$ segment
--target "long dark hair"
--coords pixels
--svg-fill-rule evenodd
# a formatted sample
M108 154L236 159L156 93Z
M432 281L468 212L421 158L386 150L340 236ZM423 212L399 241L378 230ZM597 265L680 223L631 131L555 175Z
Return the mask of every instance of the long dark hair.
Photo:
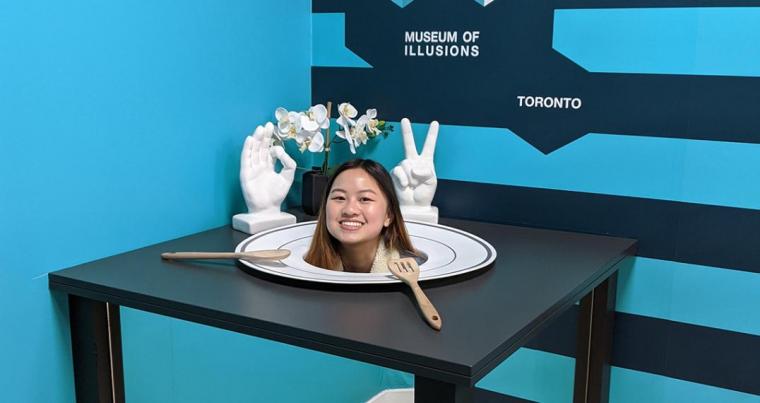
M318 267L329 269L336 269L341 260L338 252L339 248L339 241L332 236L327 229L326 216L326 206L334 181L342 172L352 169L362 169L375 180L386 199L388 204L388 215L390 219L390 223L388 227L383 228L380 235L387 250L397 250L403 255L414 256L418 255L411 242L402 217L397 196L389 173L381 164L369 159L355 159L346 162L338 167L329 180L322 199L315 232L312 241L304 259L308 263Z

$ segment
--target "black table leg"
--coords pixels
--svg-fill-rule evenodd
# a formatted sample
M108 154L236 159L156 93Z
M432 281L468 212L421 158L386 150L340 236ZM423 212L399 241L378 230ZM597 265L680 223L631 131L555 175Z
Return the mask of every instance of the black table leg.
M475 388L469 386L453 384L439 381L417 375L415 375L414 398L414 403L472 403L474 400Z
M617 272L595 288L581 300L578 324L576 365L575 370L574 403L607 403L609 398L610 358L611 354L616 295Z
M76 399L78 403L125 403L124 390L119 306L69 294L69 314L74 370Z

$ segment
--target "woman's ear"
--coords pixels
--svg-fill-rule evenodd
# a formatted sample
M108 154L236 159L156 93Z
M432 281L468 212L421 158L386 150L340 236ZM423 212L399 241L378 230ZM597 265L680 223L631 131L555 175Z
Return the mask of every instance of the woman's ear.
M391 214L387 213L386 212L386 217L384 223L384 227L386 227L386 228L390 225L392 221L392 217Z

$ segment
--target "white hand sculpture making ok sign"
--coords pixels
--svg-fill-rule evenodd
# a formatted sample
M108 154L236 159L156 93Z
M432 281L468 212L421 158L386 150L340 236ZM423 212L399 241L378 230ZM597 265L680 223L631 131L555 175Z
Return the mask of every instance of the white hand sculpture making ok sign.
M423 148L419 155L417 151L410 121L405 118L401 120L401 127L405 154L405 158L392 171L392 176L401 207L402 213L406 219L414 219L437 223L437 208L431 206L437 184L434 162L434 153L438 135L439 125L437 121L431 122Z
M244 197L249 213L234 215L233 220L233 227L244 232L253 233L267 229L296 222L295 216L280 211L280 206L287 194L293 182L297 163L279 146L272 146L272 136L274 129L273 123L267 123L264 127L258 126L253 135L246 138L241 155L240 181ZM278 174L275 170L275 159L279 160L284 167Z

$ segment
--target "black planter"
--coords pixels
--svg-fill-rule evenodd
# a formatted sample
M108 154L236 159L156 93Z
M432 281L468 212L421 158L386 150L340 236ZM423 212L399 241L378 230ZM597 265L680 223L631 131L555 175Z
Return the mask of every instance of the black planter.
M302 191L301 195L302 207L305 213L309 215L317 215L319 211L322 199L328 183L328 176L323 174L320 170L314 169L304 173L302 179Z

